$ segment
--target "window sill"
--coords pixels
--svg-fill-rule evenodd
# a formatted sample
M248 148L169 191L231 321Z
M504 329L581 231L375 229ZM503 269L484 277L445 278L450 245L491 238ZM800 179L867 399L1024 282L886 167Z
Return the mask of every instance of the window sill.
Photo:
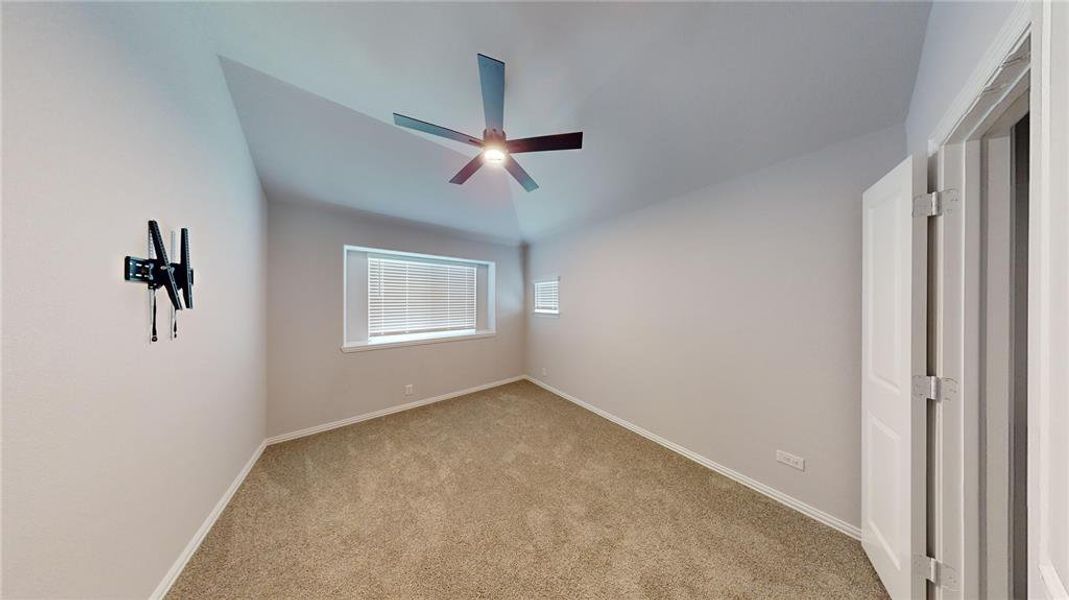
M467 330L458 332L440 332L421 334L412 334L392 336L369 341L347 343L341 347L341 351L346 353L440 343L493 337L497 334L495 330Z
M561 316L559 311L538 310L534 310L533 313L534 315L548 317L557 317Z

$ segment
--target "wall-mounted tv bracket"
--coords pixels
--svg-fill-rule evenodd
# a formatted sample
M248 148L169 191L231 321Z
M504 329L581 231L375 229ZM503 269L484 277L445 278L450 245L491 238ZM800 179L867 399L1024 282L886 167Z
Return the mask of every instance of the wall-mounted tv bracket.
M176 283L182 294L182 300L186 310L193 310L193 282L194 276L190 258L189 232L187 228L182 228L179 235L171 231L171 248L172 254L177 254L180 258L179 263L172 263ZM171 321L170 335L172 339L177 339L178 335L177 318L177 309L172 305L170 309ZM180 246L176 248L176 237L180 238Z
M161 287L165 289L171 302L173 311L182 310L182 299L188 308L192 308L193 269L190 264L188 230L183 228L181 234L181 263L169 263L157 221L148 221L149 249L150 258L142 258L127 256L124 261L124 278L128 281L143 282L147 284L150 291L150 306L152 322L151 342L157 341L155 291ZM176 336L176 319L172 316L172 337ZM179 295L180 290L182 295L181 301Z

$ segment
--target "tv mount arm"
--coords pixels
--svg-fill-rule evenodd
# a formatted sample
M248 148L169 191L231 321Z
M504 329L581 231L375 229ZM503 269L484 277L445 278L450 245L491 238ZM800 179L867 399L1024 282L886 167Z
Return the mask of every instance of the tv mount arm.
M182 301L187 309L193 309L193 271L190 261L190 250L188 228L181 229L181 240L180 263L169 262L158 224L155 220L149 220L148 229L152 258L143 258L126 256L124 262L124 279L128 281L145 282L153 293L151 297L153 318L152 333L152 342L157 341L155 322L155 291L161 287L165 289L175 311L183 310Z
M175 278L177 287L182 293L182 298L186 309L193 309L193 294L194 276L191 264L190 257L189 232L187 228L182 228L180 232L180 262L172 265L175 269Z

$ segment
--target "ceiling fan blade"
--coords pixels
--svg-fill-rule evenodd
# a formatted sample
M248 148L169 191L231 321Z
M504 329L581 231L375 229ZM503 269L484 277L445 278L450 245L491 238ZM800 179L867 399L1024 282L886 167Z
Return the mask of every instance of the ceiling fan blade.
M528 193L540 187L530 176L511 156L507 156L504 165L506 169L524 188Z
M509 153L519 153L563 150L582 149L583 132L559 134L509 140L505 143Z
M504 72L505 66L504 62L479 54L478 59L481 86L486 125L487 130L495 130L500 133L504 131L503 124Z
M482 148L483 141L472 136L417 119L396 113L393 113L394 121L396 125L435 135Z
M462 184L483 165L483 158L481 154L479 154L463 167L450 181L450 183L458 184Z

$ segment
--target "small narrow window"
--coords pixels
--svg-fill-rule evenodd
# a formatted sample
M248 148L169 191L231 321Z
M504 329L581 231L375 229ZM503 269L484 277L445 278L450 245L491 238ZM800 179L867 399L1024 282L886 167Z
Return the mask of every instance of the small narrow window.
M544 314L559 314L559 278L539 281L534 282L534 312Z

